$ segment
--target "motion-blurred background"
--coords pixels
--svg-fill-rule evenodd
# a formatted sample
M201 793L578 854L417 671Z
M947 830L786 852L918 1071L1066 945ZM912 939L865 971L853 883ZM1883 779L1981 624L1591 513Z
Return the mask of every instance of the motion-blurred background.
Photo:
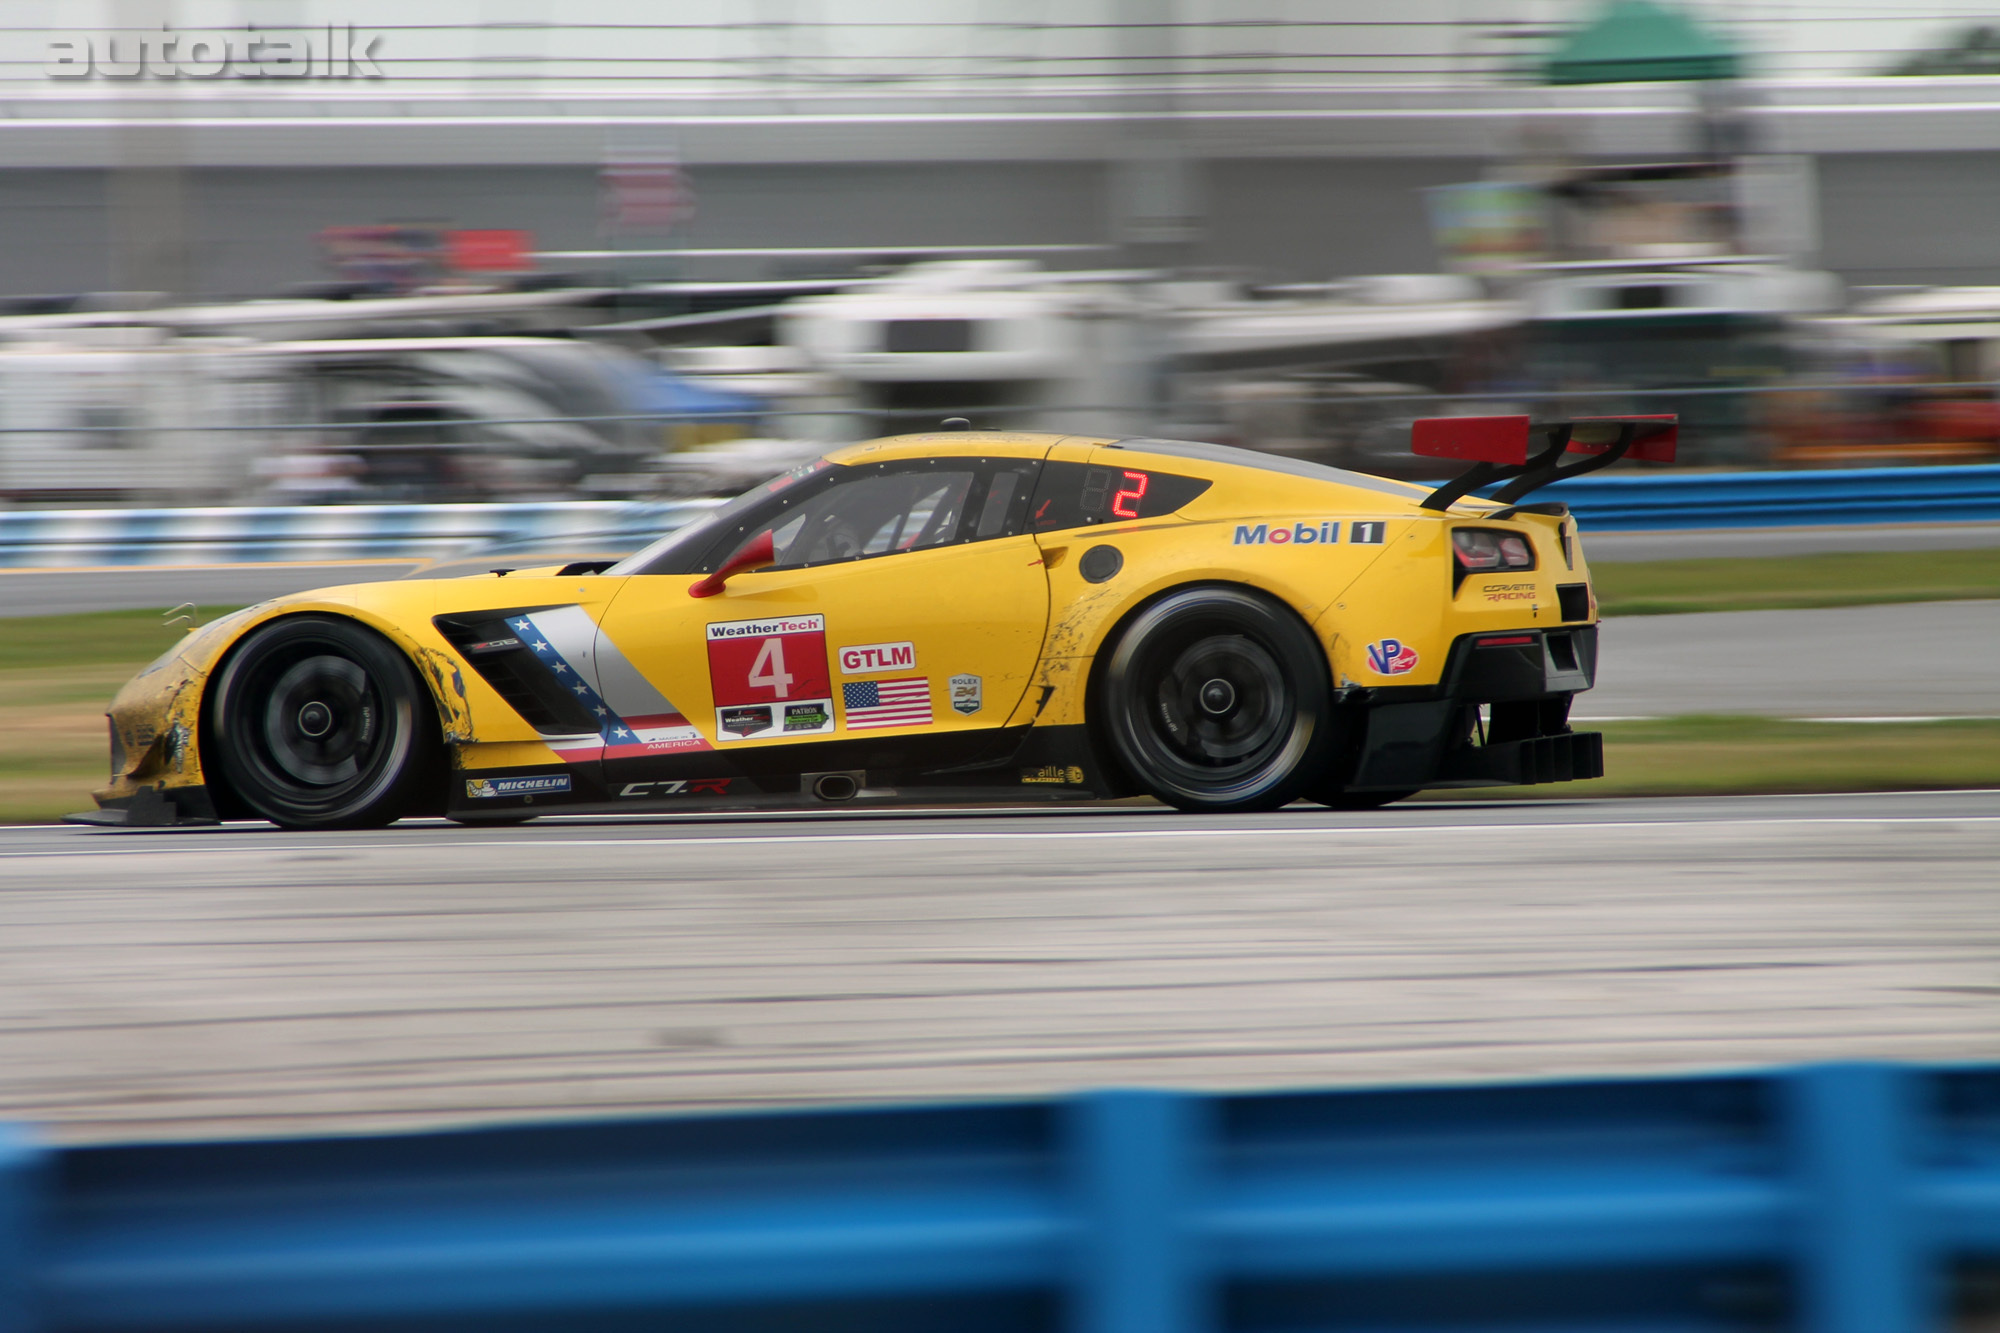
M663 7L630 0L15 0L0 38L0 502L20 507L698 496L736 490L825 444L938 421L1206 438L1374 469L1406 468L1406 422L1424 414L1521 410L1677 411L1695 465L1793 467L1979 461L2000 450L2000 157L1987 73L2000 70L2000 36L1966 0L1655 3L1651 0L932 0L765 0Z

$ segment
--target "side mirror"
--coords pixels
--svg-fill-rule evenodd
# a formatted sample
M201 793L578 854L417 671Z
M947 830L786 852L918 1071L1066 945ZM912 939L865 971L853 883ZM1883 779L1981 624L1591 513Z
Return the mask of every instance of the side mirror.
M689 587L689 596L697 598L707 598L721 593L728 579L738 573L766 567L776 562L773 535L767 530L754 538L736 551L714 572Z

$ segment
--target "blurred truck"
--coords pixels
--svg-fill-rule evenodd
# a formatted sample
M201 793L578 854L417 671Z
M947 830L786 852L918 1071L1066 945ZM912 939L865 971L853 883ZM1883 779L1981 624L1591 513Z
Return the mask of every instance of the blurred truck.
M689 386L651 360L611 347L561 338L517 336L372 337L263 341L241 336L190 336L158 326L47 328L0 346L0 498L19 504L396 502L573 496L617 498L654 489L654 462L678 443L675 428L697 422L750 435L761 409L756 399Z

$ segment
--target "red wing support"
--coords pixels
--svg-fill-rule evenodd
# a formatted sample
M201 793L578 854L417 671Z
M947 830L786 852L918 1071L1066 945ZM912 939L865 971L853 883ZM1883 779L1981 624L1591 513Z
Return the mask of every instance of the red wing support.
M1474 467L1438 488L1422 502L1422 507L1443 512L1461 498L1495 481L1510 481L1492 498L1509 507L1530 493L1555 481L1599 470L1627 456L1648 461L1671 462L1675 456L1678 432L1677 416L1669 414L1532 422L1526 416L1427 418L1413 423L1412 452L1425 456L1473 459ZM1547 442L1531 458L1527 450L1531 440L1540 437ZM1567 452L1588 455L1584 460L1564 466L1562 461Z

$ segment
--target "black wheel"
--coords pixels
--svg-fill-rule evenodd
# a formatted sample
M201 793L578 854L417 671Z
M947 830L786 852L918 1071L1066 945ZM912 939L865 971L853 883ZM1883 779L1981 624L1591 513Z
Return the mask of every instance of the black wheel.
M1315 792L1308 793L1309 799L1335 810L1359 811L1376 809L1407 798L1416 794L1417 789L1399 790L1347 792L1331 791L1323 793Z
M281 619L255 632L234 651L217 678L206 708L208 754L229 792L252 812L287 828L376 828L436 801L443 758L433 708L407 658L379 635L348 620L318 615Z
M1277 809L1296 798L1322 765L1332 728L1328 671L1323 652L1309 630L1289 611L1258 595L1234 588L1200 587L1172 593L1144 608L1122 633L1104 668L1098 697L1101 734L1132 780L1150 795L1183 810L1220 812Z

